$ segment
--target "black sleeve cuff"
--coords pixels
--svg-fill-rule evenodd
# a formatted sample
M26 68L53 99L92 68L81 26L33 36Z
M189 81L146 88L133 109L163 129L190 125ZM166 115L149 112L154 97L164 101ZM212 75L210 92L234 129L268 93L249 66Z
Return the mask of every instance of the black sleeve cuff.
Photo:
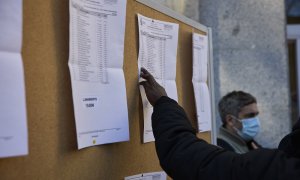
M159 98L154 105L155 106L153 107L158 106L165 103L173 103L177 104L177 102L176 101L172 99L167 96L163 96Z

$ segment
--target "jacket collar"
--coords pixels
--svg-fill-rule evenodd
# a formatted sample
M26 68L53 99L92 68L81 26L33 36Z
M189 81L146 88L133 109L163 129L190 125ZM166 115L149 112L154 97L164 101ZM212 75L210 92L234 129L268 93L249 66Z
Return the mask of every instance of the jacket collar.
M246 141L241 138L241 137L237 135L232 133L225 128L226 127L221 126L219 132L220 137L227 137L231 139L233 141L237 143L242 145L246 145L247 147Z

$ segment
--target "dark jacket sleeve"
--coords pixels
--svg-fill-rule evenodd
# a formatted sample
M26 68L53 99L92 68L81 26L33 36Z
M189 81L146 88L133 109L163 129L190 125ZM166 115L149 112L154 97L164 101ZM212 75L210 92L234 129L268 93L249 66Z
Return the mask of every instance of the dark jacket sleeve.
M252 151L242 155L227 151L219 147L207 143L203 140L197 138L194 130L188 120L184 110L173 100L167 97L161 97L154 106L154 111L152 117L152 123L157 154L161 165L168 175L175 180L192 180L203 179L216 180L220 179L224 180L228 179L233 180L241 179L246 180L270 179L274 180L279 179L300 179L300 160L296 158L286 156L285 152L278 150L261 149Z
M282 150L283 151L290 156L300 158L300 118L295 125L294 125L292 129L292 133L289 134L282 139L279 145L278 149Z

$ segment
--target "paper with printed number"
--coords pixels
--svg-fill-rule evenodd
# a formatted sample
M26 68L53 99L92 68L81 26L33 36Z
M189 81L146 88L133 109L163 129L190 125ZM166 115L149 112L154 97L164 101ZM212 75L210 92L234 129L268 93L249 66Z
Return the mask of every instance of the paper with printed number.
M125 179L123 180L167 180L167 176L165 172L162 171L160 172L145 173L141 174L125 177Z
M10 1L0 0L0 86L0 130L0 158L5 157L28 155L28 139L26 109L24 73L21 53L22 41L22 0L18 0Z
M129 140L128 114L124 74L123 69L125 25L126 5L126 1L122 0L70 0L69 4L70 16L70 42L69 67L71 76L73 99L76 125L78 149L95 145L125 141Z
M209 90L206 82L207 82L208 73L207 69L208 65L208 41L207 36L199 34L193 33L193 76L192 80L193 84L196 106L197 118L199 130L201 132L210 131L211 129L211 123L212 119L211 112L211 107Z
M169 97L177 101L177 91L175 79L176 77L176 59L177 55L178 33L179 25L174 23L166 22L153 19L138 14L139 36L139 55L138 59L139 69L142 67L146 68L154 77L159 84L164 87ZM153 135L151 121L151 117L153 109L150 103L148 102L143 86L140 86L140 90L143 104L144 124L144 143L150 142L155 140ZM141 82L144 79L140 79Z

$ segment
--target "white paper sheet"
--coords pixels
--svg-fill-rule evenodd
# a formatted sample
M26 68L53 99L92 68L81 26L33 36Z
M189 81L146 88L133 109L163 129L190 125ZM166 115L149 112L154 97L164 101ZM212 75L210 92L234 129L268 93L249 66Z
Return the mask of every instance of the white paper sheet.
M206 36L199 34L193 33L193 76L192 80L194 89L194 93L196 105L197 118L198 122L199 131L201 132L210 131L211 129L211 109L210 96L208 87L206 83L208 75L207 71L208 63L208 41L207 36Z
M0 129L0 157L7 157L24 155L28 155L28 135L27 131L26 108L24 76L22 59L21 55L22 37L22 0L18 0L10 1L0 0L0 86Z
M165 172L161 171L162 172L157 172L145 173L131 176L125 177L125 180L166 180L167 178L167 176Z
M164 87L169 97L177 100L177 91L175 79L176 79L176 59L177 55L178 33L179 25L174 23L166 22L153 19L138 14L139 34L139 56L138 61L139 65L139 69L142 67L146 68L154 77L160 85ZM144 89L141 85L140 90L142 98L143 103L144 119L144 143L154 141L151 122L151 117L153 110L152 106L148 101L145 94Z
M125 28L126 1L120 0L70 0L70 43L69 66L71 76L73 99L75 115L78 146L79 149L90 146L125 141L129 141L128 115L125 82L123 67L124 42Z

